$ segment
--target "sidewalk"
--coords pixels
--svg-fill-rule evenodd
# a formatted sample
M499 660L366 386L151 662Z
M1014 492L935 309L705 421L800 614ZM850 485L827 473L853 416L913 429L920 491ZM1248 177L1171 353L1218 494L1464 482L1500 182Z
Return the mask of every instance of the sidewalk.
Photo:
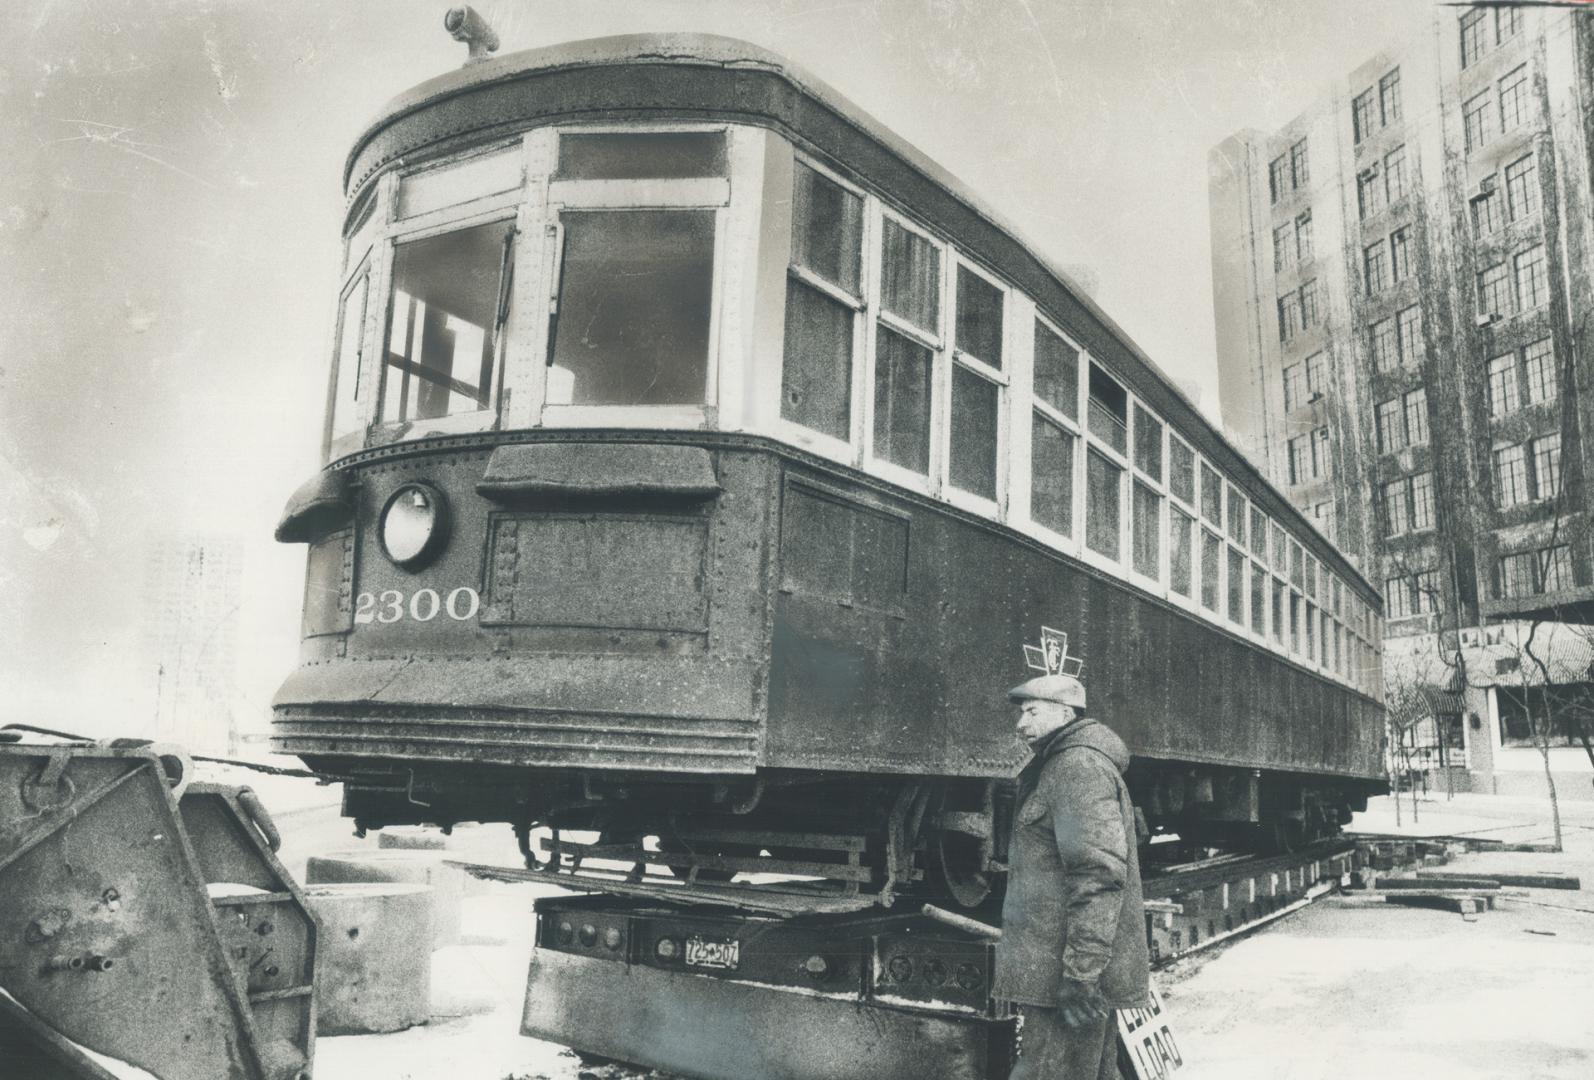
M1447 869L1543 871L1581 876L1582 890L1529 890L1524 900L1502 898L1499 908L1467 923L1454 913L1326 899L1218 952L1186 961L1157 974L1186 1063L1180 1080L1305 1080L1397 1076L1405 1080L1580 1079L1594 1075L1594 1026L1587 1020L1594 997L1594 806L1562 807L1566 853L1477 853L1457 858ZM1397 831L1390 799L1377 800L1352 826L1361 831L1426 836L1467 834L1515 842L1548 842L1551 832L1545 800L1440 795L1419 804L1419 822L1411 823L1409 795L1402 806L1403 827Z

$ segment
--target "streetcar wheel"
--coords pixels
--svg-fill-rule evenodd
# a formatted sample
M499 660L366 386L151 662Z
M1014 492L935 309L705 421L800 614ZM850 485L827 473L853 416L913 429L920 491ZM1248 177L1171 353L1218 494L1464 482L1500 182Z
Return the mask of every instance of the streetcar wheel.
M936 879L942 890L960 906L966 908L976 908L989 897L992 886L992 876L985 868L985 862L979 839L968 834L939 829L931 846L932 864Z

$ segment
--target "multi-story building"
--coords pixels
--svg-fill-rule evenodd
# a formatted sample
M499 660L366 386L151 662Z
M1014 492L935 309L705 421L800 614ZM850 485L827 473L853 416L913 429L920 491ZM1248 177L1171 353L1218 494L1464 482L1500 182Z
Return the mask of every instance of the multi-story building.
M237 622L242 586L243 542L236 536L204 535L175 538L152 549L145 568L141 662L151 683L154 738L181 744L192 751L215 752L232 749L237 653Z
M1594 203L1589 180L1594 131L1594 13L1549 7L1438 7L1431 34L1371 58L1277 132L1241 131L1210 152L1213 257L1220 395L1225 423L1260 466L1385 592L1387 673L1399 679L1403 652L1465 736L1475 779L1501 790L1512 745L1502 736L1501 711L1511 673L1468 670L1461 647L1494 622L1594 623L1594 564L1583 430L1594 417L1578 385L1594 374L1588 330L1594 307ZM1574 749L1575 730L1553 738ZM1450 673L1437 679L1429 655Z

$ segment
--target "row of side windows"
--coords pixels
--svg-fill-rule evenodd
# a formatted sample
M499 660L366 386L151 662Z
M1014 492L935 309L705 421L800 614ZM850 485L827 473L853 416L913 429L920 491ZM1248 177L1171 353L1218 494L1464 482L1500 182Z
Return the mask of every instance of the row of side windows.
M954 249L820 168L798 161L794 180L791 260L787 280L781 415L784 422L861 450L861 461L886 476L976 497L993 517L1005 512L1004 479L1040 534L1135 579L1154 583L1209 618L1248 631L1276 648L1370 691L1377 620L1367 606L1139 402L1115 376L1038 313L1020 334L1010 325L1017 297ZM1026 409L1028 454L1003 454L1009 410ZM1013 372L1029 369L1028 401L1014 391ZM1028 345L1027 356L1009 356L1017 341Z

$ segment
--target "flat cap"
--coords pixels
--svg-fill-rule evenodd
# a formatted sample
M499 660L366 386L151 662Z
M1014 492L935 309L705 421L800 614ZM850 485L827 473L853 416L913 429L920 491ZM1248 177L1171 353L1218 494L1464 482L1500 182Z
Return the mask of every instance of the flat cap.
M1006 694L1011 701L1035 700L1050 701L1082 709L1086 706L1086 692L1081 682L1072 676L1058 674L1034 677L1012 688Z

